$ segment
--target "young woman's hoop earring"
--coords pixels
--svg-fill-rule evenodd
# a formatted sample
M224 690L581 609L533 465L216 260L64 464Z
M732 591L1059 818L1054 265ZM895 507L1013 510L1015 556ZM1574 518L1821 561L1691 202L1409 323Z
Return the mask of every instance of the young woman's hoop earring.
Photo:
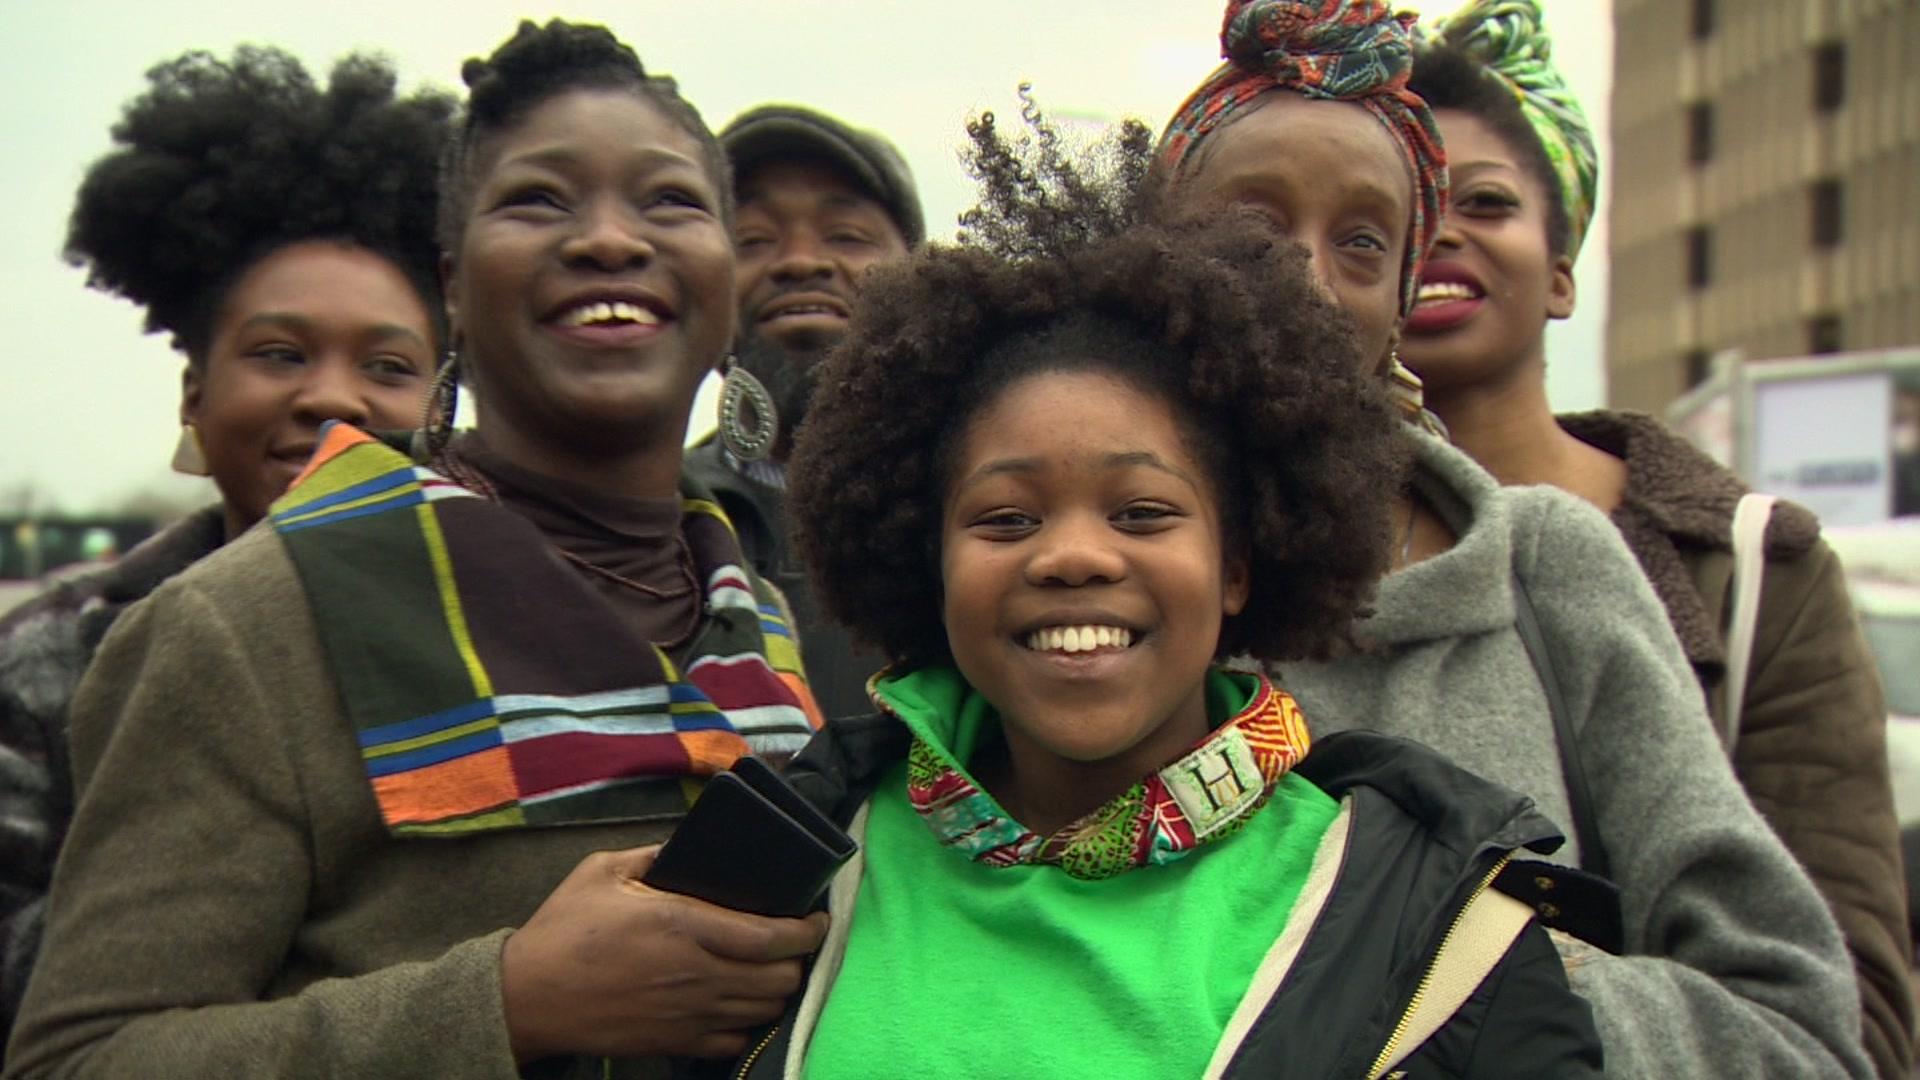
M744 461L758 461L770 456L779 433L779 420L772 396L763 384L730 355L723 364L723 381L719 404L718 433L724 448L737 459Z
M173 471L185 475L203 477L211 475L195 425L188 423L183 423L180 435L170 462Z
M450 348L431 385L421 427L415 431L410 446L411 455L416 463L426 465L442 453L452 436L458 401L459 364L457 350Z

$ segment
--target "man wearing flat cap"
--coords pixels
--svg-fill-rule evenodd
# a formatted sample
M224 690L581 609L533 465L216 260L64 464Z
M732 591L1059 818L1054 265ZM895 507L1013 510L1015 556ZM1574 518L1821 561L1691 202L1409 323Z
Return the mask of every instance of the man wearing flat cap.
M883 661L877 654L856 653L848 635L822 615L791 544L784 509L785 465L795 431L805 415L816 365L845 333L861 279L875 263L904 257L926 237L923 215L911 171L891 141L801 105L771 104L754 108L733 119L718 135L734 172L736 280L739 326L734 363L766 387L766 400L740 395L754 421L764 405L777 416L777 432L763 451L735 452L755 441L725 438L727 403L736 400L735 390L723 395L723 435L688 451L688 471L716 494L737 529L744 553L761 576L782 588L791 604L812 690L827 718L871 711L864 683Z

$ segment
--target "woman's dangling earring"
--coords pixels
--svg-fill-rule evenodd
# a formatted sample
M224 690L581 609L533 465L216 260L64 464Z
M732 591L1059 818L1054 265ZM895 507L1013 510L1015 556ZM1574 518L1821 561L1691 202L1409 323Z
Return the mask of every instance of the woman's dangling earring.
M718 431L723 447L740 461L758 461L770 456L779 433L779 418L771 395L761 381L745 369L734 356L729 355L722 364L723 380L719 404Z
M1413 419L1424 409L1424 385L1419 376L1406 367L1395 349L1389 353L1385 374L1390 397L1406 418Z
M170 462L172 470L183 475L205 477L211 474L195 425L183 422L180 435Z
M421 427L414 434L410 446L411 456L417 464L426 465L441 454L452 437L458 404L459 360L457 348L451 345L432 382Z
M1424 384L1420 377L1404 365L1396 349L1390 354L1387 376L1389 395L1408 423L1448 441L1450 437L1445 425L1437 415L1424 407Z

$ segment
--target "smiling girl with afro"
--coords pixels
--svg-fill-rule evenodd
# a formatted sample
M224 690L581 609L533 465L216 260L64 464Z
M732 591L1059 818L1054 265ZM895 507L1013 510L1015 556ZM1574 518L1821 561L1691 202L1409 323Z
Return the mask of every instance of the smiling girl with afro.
M1106 157L1071 158L1041 120L1039 151L1005 142L987 117L971 128L990 206L966 218L972 246L933 247L867 280L847 340L826 364L812 418L798 433L789 493L801 547L830 610L895 662L872 682L875 715L832 723L791 766L792 782L861 840L864 854L830 888L833 925L802 1000L749 1061L750 1077L800 1065L811 1077L865 1076L879 1059L896 1075L1371 1076L1414 1063L1457 1076L1598 1076L1597 1046L1587 1015L1529 909L1486 887L1517 847L1551 848L1558 836L1522 799L1462 772L1418 745L1357 732L1310 743L1306 717L1281 686L1221 664L1228 655L1287 661L1344 649L1400 539L1388 506L1409 465L1399 426L1344 319L1311 278L1304 255L1246 214L1159 221L1132 194L1127 139ZM1441 948L1442 926L1490 926L1494 948L1473 962ZM1416 993L1433 970L1481 988L1459 1000Z

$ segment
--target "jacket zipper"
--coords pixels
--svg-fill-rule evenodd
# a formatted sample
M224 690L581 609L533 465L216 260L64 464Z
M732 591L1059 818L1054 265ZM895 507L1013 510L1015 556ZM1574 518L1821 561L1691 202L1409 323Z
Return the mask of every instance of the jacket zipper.
M1396 1023L1386 1043L1381 1049L1365 1075L1369 1077L1379 1076L1387 1061L1391 1060L1408 1027L1429 989L1438 960L1454 936L1468 905L1490 886L1492 882L1514 857L1510 851L1500 859L1479 882L1456 912L1430 962L1417 985L1406 1009Z
M758 1059L776 1037L780 1029L780 1025L776 1023L744 1059L739 1070L734 1075L734 1080L744 1080Z

